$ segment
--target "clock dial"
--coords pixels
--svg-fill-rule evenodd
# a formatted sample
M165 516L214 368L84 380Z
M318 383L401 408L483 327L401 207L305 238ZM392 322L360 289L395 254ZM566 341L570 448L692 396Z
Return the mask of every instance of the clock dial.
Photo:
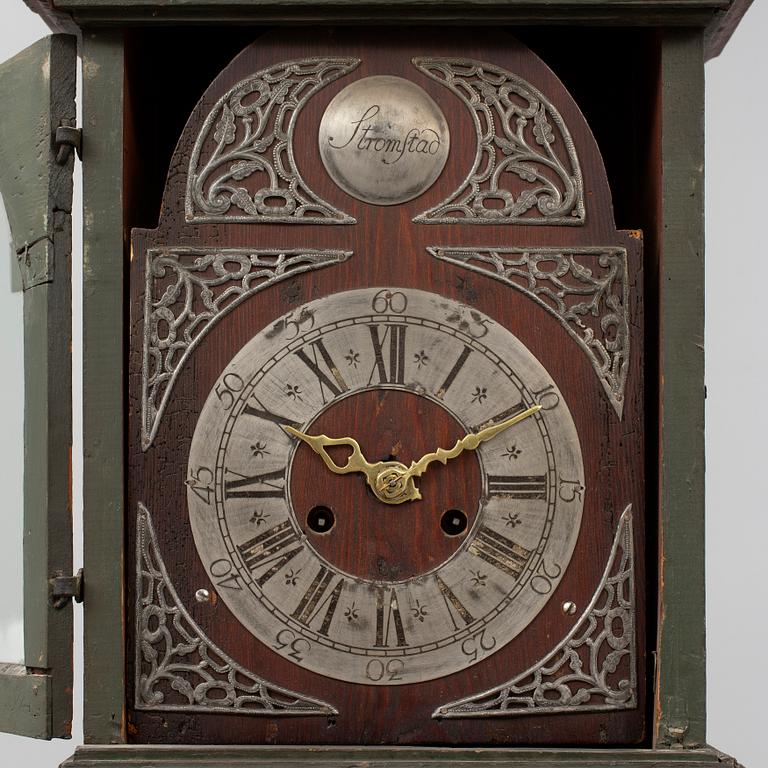
M197 549L217 593L247 629L275 652L310 670L340 680L369 685L401 685L445 676L482 661L514 639L543 608L567 567L579 532L585 486L580 443L566 401L543 366L513 334L489 317L447 298L420 290L376 287L338 293L313 301L291 316L308 318L301 327L284 317L256 334L226 366L207 398L192 439L186 483L190 519ZM421 498L393 503L374 491L363 470L339 474L334 468L381 464L380 479L394 468L401 473L433 453L410 482ZM377 420L382 426L378 440L358 444L354 436ZM470 433L481 437L449 448ZM493 436L488 426L510 424ZM417 412L417 424L401 415Z

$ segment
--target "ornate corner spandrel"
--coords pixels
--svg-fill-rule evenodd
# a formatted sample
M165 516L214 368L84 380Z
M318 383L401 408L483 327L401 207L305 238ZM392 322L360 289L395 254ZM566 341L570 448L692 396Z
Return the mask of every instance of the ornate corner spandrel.
M230 89L216 104L206 118L194 145L190 160L185 199L185 215L188 222L296 223L315 224L355 224L355 219L321 198L311 190L302 177L294 156L294 132L298 117L306 102L323 87L354 70L361 61L356 58L329 58L300 59L282 62L256 72Z
M191 617L181 601L170 579L158 547L156 536L149 511L139 503L137 516L136 581L136 653L135 708L141 710L183 712L203 712L274 716L281 715L325 716L338 714L337 710L329 704L271 683L239 665L213 643Z
M463 718L628 710L637 707L637 640L635 630L636 608L632 508L629 504L621 516L603 577L589 604L575 626L551 652L523 673L490 690L442 705L433 712L433 718Z
M281 281L303 273L343 262L352 255L352 251L307 249L196 248L179 246L148 249L146 265L142 387L142 448L146 451L154 440L159 424L180 370L202 338L225 314L249 297Z
M627 281L627 251L619 247L528 248L469 248L435 246L426 249L433 257L496 279L525 294L552 314L587 355L609 401L620 420L623 414L630 353L629 307L629 287Z
M490 63L458 58L414 58L413 63L421 71L453 92L468 107L475 129L477 145L473 166L457 190L437 205L414 218L415 222L426 223L583 225L586 218L582 173L573 140L560 113L546 97L518 75Z

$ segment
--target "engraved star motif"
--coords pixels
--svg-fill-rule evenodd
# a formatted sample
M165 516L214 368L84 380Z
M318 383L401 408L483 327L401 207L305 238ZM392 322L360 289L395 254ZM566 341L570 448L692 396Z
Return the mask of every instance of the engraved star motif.
M303 398L301 397L302 391L299 385L295 385L287 384L285 388L285 394L289 397L294 400L298 400L303 402Z
M486 586L487 580L487 574L480 573L479 569L475 571L469 571L472 575L471 581L473 585L477 587L482 587Z
M299 574L301 573L301 569L294 572L292 568L286 572L285 577L285 582L286 586L295 586L297 583Z
M266 455L268 455L271 453L267 450L267 443L258 441L256 443L250 446L250 449L254 458L262 458Z
M487 387L476 386L471 398L471 402L476 403L482 403L487 397Z
M511 461L517 459L522 452L522 450L515 445L517 444L511 444L513 445L507 446L506 450L502 453L502 457L507 458Z
M360 354L356 352L352 349L350 349L348 354L344 356L349 366L357 368L360 361Z
M520 517L518 513L507 512L506 521L505 527L510 527L514 528L521 523Z
M413 617L423 623L425 619L429 612L426 607L421 605L419 600L417 598L416 605L411 610Z
M270 515L266 513L262 510L254 511L250 519L250 523L255 523L257 527L266 522L266 520Z

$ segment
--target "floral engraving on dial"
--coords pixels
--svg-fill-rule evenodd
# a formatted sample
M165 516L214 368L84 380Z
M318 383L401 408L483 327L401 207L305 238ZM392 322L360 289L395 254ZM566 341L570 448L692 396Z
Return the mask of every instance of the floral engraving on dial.
M285 658L328 677L369 685L401 685L444 676L482 661L518 636L544 606L568 566L580 527L583 496L559 493L563 476L585 485L579 438L563 396L545 369L518 339L491 318L473 310L472 324L465 323L466 308L452 300L416 289L371 288L344 292L313 301L301 310L312 316L314 324L297 333L280 320L253 337L222 372L204 405L193 436L186 481L190 520L196 545L216 592L250 633ZM312 478L293 474L300 442L293 434L315 435L313 423L352 398L399 392L451 417L467 435L529 413L511 427L520 453L513 467L493 438L469 448L478 469L477 492L465 511L424 521L446 546L444 558L400 577L375 576L338 563L333 537L341 535L332 522L313 534L309 515L294 508L294 484L314 486ZM412 540L412 504L427 504L429 499L386 508L387 531L400 524L405 540ZM251 447L257 440L268 444L270 453L254 464ZM270 516L263 526L253 525L254 506ZM386 506L373 494L360 496L359 504ZM319 499L310 503L336 505L338 518L341 499ZM357 366L346 364L350 349L360 357ZM362 476L347 475L341 482L363 484ZM471 397L477 386L485 388L484 397ZM312 471L325 471L319 458Z
M429 247L428 251L433 257L496 279L522 292L552 313L588 356L606 394L618 416L622 419L625 386L629 367L630 343L629 318L629 288L627 284L627 254L625 249L616 247L555 249L551 248L493 248Z
M433 714L434 718L486 717L632 709L637 706L637 669L635 623L634 553L631 504L621 517L603 577L590 602L577 623L564 639L545 657L525 672L491 690L441 706Z
M260 70L236 85L219 100L207 117L196 140L190 159L185 204L187 221L200 222L295 223L318 224L354 224L355 220L315 194L302 178L294 159L293 140L297 119L306 102L323 87L354 70L360 62L354 58L311 58L284 62Z
M477 146L473 166L459 188L441 203L416 217L413 221L429 224L433 223L581 225L585 222L585 213L582 176L573 140L560 114L546 97L519 76L493 64L466 59L440 58L416 58L412 61L418 69L453 92L469 109L475 127Z
M192 618L182 603L169 577L158 547L150 513L139 503L137 518L137 545L136 558L137 580L137 623L135 709L156 711L209 712L254 715L335 715L338 711L331 705L284 688L259 677L238 664L213 644Z
M145 451L153 441L179 371L200 340L222 316L250 296L278 282L306 272L342 262L352 256L350 251L307 249L269 249L227 248L221 249L178 246L151 249L147 252L145 298L142 388L142 446ZM285 323L297 333L311 326L311 316L286 317Z

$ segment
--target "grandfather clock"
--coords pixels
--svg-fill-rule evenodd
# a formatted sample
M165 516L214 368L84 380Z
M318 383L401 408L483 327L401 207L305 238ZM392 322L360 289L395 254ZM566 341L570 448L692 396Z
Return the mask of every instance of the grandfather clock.
M702 166L703 62L721 50L747 2L587 3L291 3L58 0L30 3L58 32L2 66L0 88L20 108L2 120L1 182L24 284L27 359L25 665L3 668L0 719L6 729L43 738L68 736L71 707L72 599L84 601L85 738L67 765L467 765L489 760L507 765L715 766L731 760L706 745L703 653L703 361L695 344L703 331ZM69 271L73 153L82 155L84 176L84 573L72 575L69 506ZM73 120L77 45L83 58L83 126Z

